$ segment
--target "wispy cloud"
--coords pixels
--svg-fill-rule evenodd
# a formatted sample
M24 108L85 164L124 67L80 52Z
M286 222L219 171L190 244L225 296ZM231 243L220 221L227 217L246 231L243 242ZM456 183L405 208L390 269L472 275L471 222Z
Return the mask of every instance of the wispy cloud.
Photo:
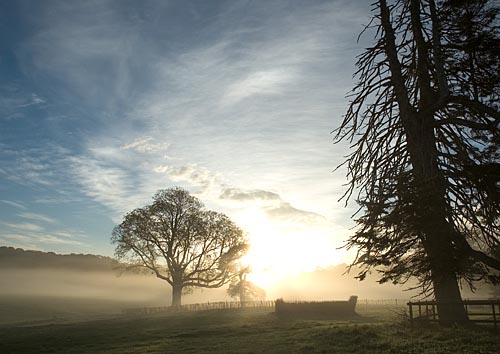
M275 193L263 190L245 190L238 188L227 188L222 191L220 198L223 199L228 199L240 201L259 200L281 200L280 196Z
M296 223L311 224L325 222L326 218L320 214L295 208L286 202L281 202L278 207L274 207L266 208L266 212L271 218L281 220L292 221Z
M26 231L41 231L45 228L41 226L36 224L30 223L13 223L3 222L2 224L7 227L13 229L21 230Z
M67 247L77 247L81 249L89 249L88 239L86 234L80 231L70 228L55 226L55 220L40 214L28 213L23 213L18 216L47 224L43 226L37 223L28 223L22 222L18 223L8 222L1 222L2 227L0 230L0 243L22 248L52 250L56 246L62 249L67 249Z
M69 149L50 143L48 144L42 144L38 147L21 149L5 148L0 151L0 160L3 164L3 168L0 169L0 174L6 179L24 186L33 186L35 185L47 187L51 187L56 184L61 185L61 178L65 173L63 161L69 153Z
M279 194L263 190L247 190L239 188L225 188L220 195L220 199L232 200L244 204L251 202L261 202L256 204L249 204L253 207L257 206L268 215L268 217L276 221L282 221L291 222L299 224L312 225L326 222L326 218L318 213L303 210L293 207L290 203L283 200Z
M133 44L140 41L139 32L135 29L132 21L118 11L120 4L114 1L104 0L105 1L75 2L70 3L62 1L49 2L36 7L39 14L39 30L31 39L20 46L18 54L24 65L40 73L45 73L66 83L72 95L79 95L79 99L99 101L103 104L107 101L109 106L114 106L125 100L130 92L130 72L126 62L132 58L134 53ZM69 96L66 92L60 99L64 100Z
M52 234L48 233L38 233L34 234L1 232L0 230L0 240L3 240L4 242L17 247L21 247L27 249L50 249L50 247L54 245L71 246L87 247L87 245L79 240L68 238L62 238Z
M22 218L36 221L40 221L46 223L53 224L51 223L56 223L56 220L50 217L40 214L35 213L31 213L25 212L27 213L23 213L17 214L17 215Z
M0 202L4 203L5 204L9 205L16 208L26 210L27 208L23 205L17 202L15 202L7 200L0 200Z
M43 106L46 102L46 100L36 93L28 92L17 84L15 83L11 83L9 84L5 84L0 87L0 119L9 120L25 117L27 109L34 106Z
M66 159L69 177L75 181L85 195L106 206L111 210L114 221L119 221L124 213L149 202L154 193L159 189L180 185L190 189L195 188L195 192L201 193L212 187L222 183L220 176L196 164L186 163L178 159L173 159L165 154L170 146L151 137L134 138L131 142L108 142L97 147L93 143L87 150L86 155L71 156Z
M85 195L106 206L110 207L113 212L121 214L133 206L138 206L134 201L135 193L132 192L141 188L139 180L136 185L127 170L119 166L107 165L102 161L87 157L73 157L69 159L70 169L70 173Z
M47 102L35 93L32 93L30 97L23 102L18 104L19 105L15 108L22 108L45 103Z
M294 79L294 73L283 69L273 69L275 70L259 71L250 74L229 85L223 95L223 103L228 104L234 104L246 98L257 95L266 95L271 96L278 95L286 91L287 84L292 83Z
M140 153L155 153L161 151L166 151L170 144L159 142L155 142L153 137L143 137L135 139L132 143L125 144L120 147L121 149L126 150L132 149Z
M61 238L53 235L47 234L45 235L41 235L35 240L39 243L44 244L51 244L66 245L81 246L86 245L82 242L78 240L65 238Z
M163 174L169 178L172 182L184 182L195 187L201 188L201 193L212 187L219 188L224 183L222 178L219 174L213 173L207 169L196 164L186 164L188 165L174 166L169 166L167 165L155 167L154 171L160 174Z

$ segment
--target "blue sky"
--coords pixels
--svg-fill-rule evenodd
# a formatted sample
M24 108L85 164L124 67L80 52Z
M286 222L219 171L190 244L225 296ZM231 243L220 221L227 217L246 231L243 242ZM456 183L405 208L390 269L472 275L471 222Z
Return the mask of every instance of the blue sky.
M309 267L342 262L347 255L337 249L350 232L352 208L337 202L343 191L344 174L331 172L347 153L347 145L332 145L331 131L338 125L348 103L345 94L352 88L355 57L364 47L355 40L370 15L369 2L333 1L14 1L1 0L0 5L0 194L0 244L61 252L113 254L110 234L125 212L150 202L155 190L179 185L188 189L212 209L226 213L248 232L253 248L252 259L261 258L261 267L268 269L278 260L298 258L302 252Z

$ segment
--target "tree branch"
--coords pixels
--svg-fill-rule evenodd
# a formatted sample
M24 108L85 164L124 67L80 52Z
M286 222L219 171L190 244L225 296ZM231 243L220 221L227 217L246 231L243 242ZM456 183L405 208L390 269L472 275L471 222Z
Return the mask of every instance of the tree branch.
M381 19L381 24L384 31L385 47L385 52L387 56L391 73L391 81L394 86L396 99L398 103L402 115L406 116L413 111L413 106L412 108L409 101L408 92L402 74L401 65L398 59L398 55L396 47L396 43L395 34L390 21L390 12L385 0L380 0L379 3Z
M471 128L477 130L485 130L494 131L498 128L496 126L500 121L493 121L489 124L477 122L460 118L448 118L444 119L434 121L434 126L437 127L445 125L457 125Z
M480 114L485 114L494 118L495 119L494 126L497 126L500 122L500 112L493 108L488 106L481 102L477 100L472 100L468 97L463 95L450 95L446 101L446 103L454 103L462 105Z

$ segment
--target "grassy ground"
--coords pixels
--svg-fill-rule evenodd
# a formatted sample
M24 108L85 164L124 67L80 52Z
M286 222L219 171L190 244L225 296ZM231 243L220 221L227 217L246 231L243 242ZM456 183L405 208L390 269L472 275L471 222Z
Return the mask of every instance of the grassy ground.
M153 306L153 304L139 304L135 302L118 301L109 299L66 297L42 296L0 296L0 326L13 325L34 325L64 323L70 323L93 320L108 318L121 314L123 308L127 308L143 306Z
M430 327L411 330L399 321L403 309L378 306L361 307L357 310L360 315L357 319L331 321L299 320L285 320L276 318L271 309L248 309L216 310L192 313L135 317L118 317L102 320L74 323L28 326L3 325L0 329L0 353L159 353L248 353L262 354L267 353L425 353L497 353L500 346L500 336L484 328L470 330L458 329L441 329Z

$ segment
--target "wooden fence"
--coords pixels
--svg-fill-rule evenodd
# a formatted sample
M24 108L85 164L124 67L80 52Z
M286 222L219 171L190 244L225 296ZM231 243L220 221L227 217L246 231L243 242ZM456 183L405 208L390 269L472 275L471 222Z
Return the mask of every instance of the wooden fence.
M500 321L500 300L464 300L462 303L471 322L480 323L491 323L494 325L495 331L498 331L498 324ZM414 321L426 321L435 322L439 321L436 300L424 301L408 302L410 324L413 328Z
M401 299L395 298L393 299L358 299L358 307L360 306L364 306L366 307L374 305L387 306L406 306L409 299Z
M192 311L197 311L221 309L250 308L270 308L274 307L275 303L274 301L247 301L243 302L235 301L227 301L223 302L213 302L189 304L178 306L169 306L151 307L133 308L121 310L124 315L138 315L160 313L172 313Z
M244 302L243 306L239 301L211 302L204 303L188 304L177 307L168 306L152 307L131 308L122 310L122 314L131 315L147 314L190 311L196 311L216 309L229 309L245 307L254 308L258 307L269 308L275 307L275 303L274 299L269 301L250 301ZM357 306L365 306L380 305L383 306L405 306L409 299L357 299ZM290 301L293 302L302 302L300 301Z

